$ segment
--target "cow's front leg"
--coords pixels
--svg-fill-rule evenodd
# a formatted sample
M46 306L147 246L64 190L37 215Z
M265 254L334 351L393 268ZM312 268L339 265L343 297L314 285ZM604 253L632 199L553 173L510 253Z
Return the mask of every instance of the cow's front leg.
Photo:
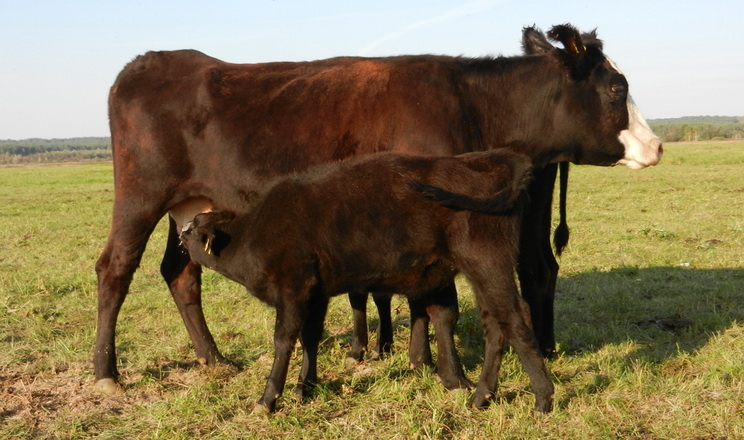
M552 204L552 195L558 165L552 164L535 173L535 177L528 187L529 201L522 217L517 271L523 297L529 305L531 313L531 323L542 354L546 357L552 357L555 353L555 341L553 325L553 306L556 282L559 268L551 247L550 240Z
M195 350L198 362L206 365L225 364L231 363L221 355L206 322L203 311L201 299L201 266L193 263L188 255L179 245L178 231L174 221L170 218L170 226L166 251L161 266L161 273L168 286L182 318Z

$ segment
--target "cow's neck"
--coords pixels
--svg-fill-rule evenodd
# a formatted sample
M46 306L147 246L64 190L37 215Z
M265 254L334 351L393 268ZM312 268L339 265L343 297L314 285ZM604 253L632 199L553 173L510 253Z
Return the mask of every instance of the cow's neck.
M555 121L560 94L568 85L567 76L550 57L543 56L531 56L514 58L499 58L491 60L483 60L468 73L469 98L475 107L478 115L482 141L482 148L505 146L530 156L537 166L543 166L551 162L570 159L573 153L574 146L565 134L567 130Z

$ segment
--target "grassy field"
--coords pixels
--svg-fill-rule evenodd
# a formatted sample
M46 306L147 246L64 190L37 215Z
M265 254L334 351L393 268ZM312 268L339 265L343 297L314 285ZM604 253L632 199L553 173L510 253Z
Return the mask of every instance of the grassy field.
M91 358L95 331L96 284L93 266L107 236L113 194L111 164L0 168L0 438L143 438L147 439L332 438L675 439L744 439L744 142L668 144L662 165L638 173L621 168L572 167L568 214L573 236L563 259L556 301L559 356L548 363L556 388L556 408L550 415L534 416L528 381L513 352L506 355L497 402L485 411L467 408L468 391L446 392L431 373L418 374L407 369L408 311L403 298L395 298L396 343L393 356L352 366L344 363L351 330L351 313L345 296L332 300L318 366L322 384L313 398L302 403L290 391L281 399L278 413L267 417L250 413L271 366L274 312L230 282L211 272L205 272L204 299L207 317L222 352L241 366L241 372L197 366L185 329L159 275L159 261L164 245L165 223L157 228L120 315L117 344L124 394L106 397L94 391ZM456 340L470 379L478 379L482 354L480 321L466 280L457 280L462 313ZM299 352L291 365L289 387L299 373Z

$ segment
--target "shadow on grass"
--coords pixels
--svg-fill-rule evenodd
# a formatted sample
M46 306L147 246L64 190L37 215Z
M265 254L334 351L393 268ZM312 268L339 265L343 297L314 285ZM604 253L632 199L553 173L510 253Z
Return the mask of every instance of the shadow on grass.
M555 325L559 356L577 356L587 352L597 352L607 345L634 342L638 348L633 355L648 361L659 361L682 352L690 353L705 345L711 336L729 328L735 323L744 321L744 269L715 269L707 270L678 267L656 267L644 269L626 267L605 271L591 271L559 279L555 302ZM464 365L470 370L482 362L483 342L478 309L462 310L457 332Z
M632 350L615 361L629 367L639 362L650 365L657 364L684 353L691 353L705 346L711 337L744 320L744 269L727 269L707 270L679 267L663 267L643 268L624 267L606 271L591 271L560 278L556 298L556 334L559 357L578 359L595 354L606 347L632 343ZM483 336L479 310L471 307L462 309L456 332L457 343L463 364L472 380L476 380L483 362ZM386 372L377 370L368 377L357 378L350 372L321 385L325 393L342 394L349 390L366 394L383 375L394 380L412 374L408 369L396 367ZM611 378L598 372L576 371L576 377L564 374L556 379L566 384L573 383L561 402L556 402L557 407L565 406L575 395L599 393L611 384ZM162 381L175 371L194 368L199 363L175 362L146 371L153 379ZM407 315L394 316L395 350L407 350L407 333L399 330L410 325ZM349 310L349 329L326 339L321 346L321 351L337 343L347 348L351 337L351 314ZM251 368L259 355L244 355L234 359L239 369ZM376 310L369 308L370 329L377 327ZM376 337L370 334L370 350ZM510 395L502 395L506 400L510 400Z

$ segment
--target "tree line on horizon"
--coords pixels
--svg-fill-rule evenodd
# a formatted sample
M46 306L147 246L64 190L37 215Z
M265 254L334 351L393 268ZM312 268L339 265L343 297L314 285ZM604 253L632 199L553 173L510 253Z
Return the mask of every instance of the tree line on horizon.
M62 139L46 139L36 138L21 140L0 140L0 164L48 163L98 160L112 160L110 137L79 137ZM650 126L663 142L726 140L744 140L744 117L712 116L695 116L691 117L660 119L652 119L648 121Z

